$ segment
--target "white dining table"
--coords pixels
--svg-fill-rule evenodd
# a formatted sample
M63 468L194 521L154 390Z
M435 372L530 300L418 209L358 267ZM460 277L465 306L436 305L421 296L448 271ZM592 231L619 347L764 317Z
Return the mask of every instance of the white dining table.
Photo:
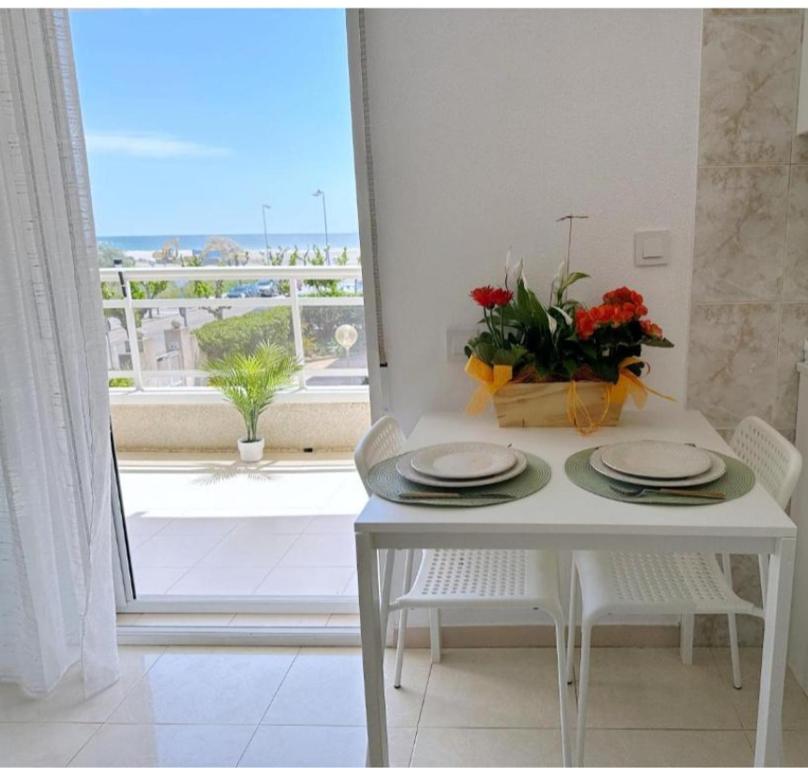
M628 503L597 496L574 485L565 475L564 464L569 455L585 448L624 440L661 439L689 443L731 454L731 449L700 413L673 405L640 411L625 411L620 424L584 437L571 428L498 428L493 415L471 416L461 413L425 413L405 443L408 450L443 442L473 440L509 444L542 457L552 468L552 480L536 494L502 504L470 508L426 506L396 503L372 495L355 523L355 530L369 765L387 766L388 760L378 557L379 550L467 548L697 552L768 555L768 572L754 765L780 764L782 748L781 720L796 535L796 526L759 484L741 498L704 506L674 506Z

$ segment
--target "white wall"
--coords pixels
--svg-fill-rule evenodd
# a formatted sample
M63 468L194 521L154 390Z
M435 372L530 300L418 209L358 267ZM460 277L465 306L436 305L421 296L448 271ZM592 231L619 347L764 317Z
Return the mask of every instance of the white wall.
M625 283L643 292L654 317L677 345L675 350L647 354L653 365L652 383L683 401L685 393L690 284L696 181L701 24L701 11L414 11L372 10L366 12L370 110L383 308L389 365L391 408L409 429L425 408L460 408L472 390L459 363L447 363L445 340L447 326L473 326L479 314L466 296L473 286L500 280L504 253L509 245L526 256L528 283L544 290L566 248L566 230L553 220L567 212L588 213L592 218L578 226L572 267L589 272L594 278L573 295L594 303L604 291ZM640 269L633 267L633 232L653 227L671 230L672 265Z

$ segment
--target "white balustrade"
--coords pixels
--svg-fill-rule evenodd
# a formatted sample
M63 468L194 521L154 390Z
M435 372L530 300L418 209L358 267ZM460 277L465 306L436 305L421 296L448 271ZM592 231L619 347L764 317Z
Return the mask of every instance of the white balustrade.
M206 370L195 368L168 369L161 371L144 369L136 319L136 310L212 310L223 308L252 310L279 307L289 307L294 353L301 362L306 362L302 310L311 307L363 307L363 295L323 296L308 293L301 285L311 281L325 280L362 282L360 265L339 266L256 266L234 267L210 266L200 267L100 268L101 282L120 285L121 298L105 298L102 305L105 310L123 310L122 330L126 333L131 369L112 365L114 356L109 331L110 361L109 378L131 378L135 389L145 389L144 377L164 376L172 380L208 378ZM167 281L181 283L196 281L211 283L236 281L247 283L261 280L288 283L288 295L227 297L132 298L132 284ZM366 362L362 360L360 365L353 367L321 368L303 368L298 377L299 389L308 389L307 378L367 378ZM348 385L334 385L344 389Z

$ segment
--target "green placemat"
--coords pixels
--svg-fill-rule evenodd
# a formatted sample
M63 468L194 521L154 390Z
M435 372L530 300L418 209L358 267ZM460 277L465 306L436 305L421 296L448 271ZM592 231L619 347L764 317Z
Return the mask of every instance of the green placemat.
M697 489L724 492L725 499L715 499L672 496L661 494L652 494L642 497L632 497L623 495L612 489L610 485L623 486L630 488L637 487L603 476L591 467L589 461L590 455L598 448L589 448L571 455L565 463L565 471L569 479L576 485L595 494L618 501L645 504L681 505L685 506L714 504L738 498L749 492L755 486L755 475L749 467L735 458L715 452L719 456L725 461L727 468L725 475L717 480L698 487Z
M473 488L440 488L414 483L402 477L396 470L396 464L401 457L397 456L376 464L369 472L368 483L373 492L382 498L401 503L447 507L477 507L504 503L536 493L549 482L551 475L551 468L543 459L525 452L528 465L522 473L513 478L499 483ZM458 492L463 496L456 498L420 500L405 500L400 498L400 493L412 491ZM494 498L482 496L486 493L508 494L514 498Z

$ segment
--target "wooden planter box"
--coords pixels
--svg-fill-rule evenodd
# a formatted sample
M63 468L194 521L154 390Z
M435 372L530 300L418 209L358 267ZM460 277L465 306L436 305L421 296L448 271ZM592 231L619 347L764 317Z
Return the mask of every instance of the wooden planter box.
M567 412L568 382L553 382L551 383L510 383L501 388L493 397L499 427L572 427ZM604 413L608 383L588 381L576 382L576 389L580 404L587 409L592 419L598 421ZM623 404L611 403L600 426L615 426L619 421ZM584 409L579 406L579 415Z

